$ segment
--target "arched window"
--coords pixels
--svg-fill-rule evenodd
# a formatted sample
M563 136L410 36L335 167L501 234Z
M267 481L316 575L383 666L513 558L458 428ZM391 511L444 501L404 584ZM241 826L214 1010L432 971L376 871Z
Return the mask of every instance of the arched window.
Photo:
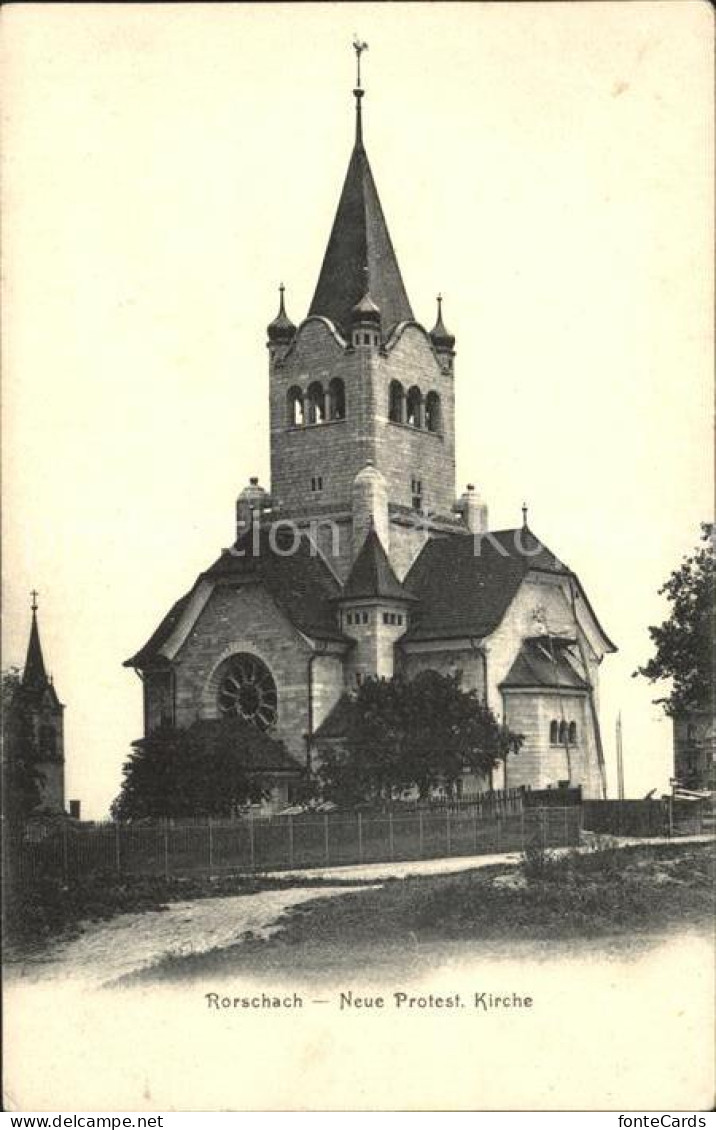
M568 737L568 729L566 721L561 721L559 727L559 740L560 744L566 744Z
M346 413L345 390L344 382L339 378L335 378L330 381L329 388L330 416L330 420L340 420L345 419Z
M390 382L389 395L389 421L400 423L404 422L405 394L402 384L396 380Z
M550 724L550 743L555 745L559 743L559 724L556 720L552 720Z
M236 654L228 660L219 682L218 691L218 709L223 716L236 716L252 723L262 730L267 730L276 724L278 709L277 689L270 671L262 661L250 654Z
M313 382L308 389L307 397L308 401L307 422L310 424L323 423L325 420L325 402L323 386L320 382Z
M406 405L407 409L406 416L406 421L408 425L418 428L422 427L422 409L423 405L422 396L420 390L417 386L413 386L408 390Z
M427 395L425 403L425 423L428 431L436 433L441 430L440 398L436 392L432 391Z
M297 386L293 386L288 391L287 396L288 414L289 424L292 426L302 426L305 422L303 395L302 390Z
M569 723L568 733L569 739L570 744L576 744L577 740L577 723L573 721Z

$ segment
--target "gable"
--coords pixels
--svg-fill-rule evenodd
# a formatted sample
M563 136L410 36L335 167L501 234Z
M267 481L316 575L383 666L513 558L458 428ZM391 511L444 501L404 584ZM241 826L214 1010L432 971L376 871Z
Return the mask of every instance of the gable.
M493 634L502 623L525 580L558 587L567 620L573 623L574 616L565 589L565 584L573 583L582 620L588 620L591 637L602 652L616 650L597 621L578 578L542 543L527 529L490 532L484 535L460 534L432 540L426 544L405 578L404 585L419 601L405 641L469 637L484 638ZM522 630L522 635L533 635L534 630Z
M260 584L293 627L310 639L348 643L339 630L333 601L340 593L340 584L305 534L298 535L294 552L288 552L294 545L294 531L274 527L271 531L261 529L255 540L252 532L247 533L231 550L226 550L197 580L192 588L170 610L145 645L123 665L140 669L167 664L176 656L207 604L217 585L234 582Z
M345 342L337 329L327 317L311 316L299 325L292 343L284 359L284 367L290 361L293 366L312 365L317 355L323 356L326 362L330 365L330 357L341 357L345 350Z
M437 375L442 371L435 355L433 346L427 331L416 322L404 322L397 327L386 344L386 350L392 358L407 365L417 365L420 369L420 374L424 374L434 368Z

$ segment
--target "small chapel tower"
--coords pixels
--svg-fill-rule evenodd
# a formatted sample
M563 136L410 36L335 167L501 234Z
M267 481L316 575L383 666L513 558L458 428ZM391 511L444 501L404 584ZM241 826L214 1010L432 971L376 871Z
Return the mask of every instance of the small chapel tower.
M31 606L32 618L26 659L22 675L7 707L7 749L4 754L8 759L15 757L34 764L41 776L40 787L41 801L37 811L64 812L64 706L60 703L51 677L47 673L39 634L37 594L33 589Z

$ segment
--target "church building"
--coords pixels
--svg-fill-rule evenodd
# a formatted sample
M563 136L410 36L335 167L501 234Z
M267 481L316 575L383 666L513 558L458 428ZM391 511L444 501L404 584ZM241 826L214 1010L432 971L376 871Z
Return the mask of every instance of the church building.
M604 765L599 725L598 672L604 655L615 650L598 621L579 579L528 529L526 509L516 529L490 530L487 506L471 484L455 497L455 338L446 327L440 298L431 330L413 314L364 145L360 70L355 96L355 140L309 312L297 326L289 319L282 285L278 313L267 329L271 464L270 487L252 478L237 500L235 541L204 571L167 614L147 643L125 664L138 670L143 682L145 734L165 723L184 727L197 719L236 714L282 739L291 758L275 768L274 807L288 802L292 778L319 756L323 743L339 740L354 689L367 677L413 676L426 669L461 673L463 687L476 689L498 717L525 738L523 748L491 782L497 787L579 785L587 798L605 795ZM464 789L488 788L487 780L465 780Z

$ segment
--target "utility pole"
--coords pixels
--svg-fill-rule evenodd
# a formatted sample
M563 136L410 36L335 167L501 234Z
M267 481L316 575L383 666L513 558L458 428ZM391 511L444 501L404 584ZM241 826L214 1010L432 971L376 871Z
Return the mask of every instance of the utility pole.
M621 712L618 713L616 724L616 742L617 764L618 798L624 800L624 783L623 760L622 733L622 725Z

